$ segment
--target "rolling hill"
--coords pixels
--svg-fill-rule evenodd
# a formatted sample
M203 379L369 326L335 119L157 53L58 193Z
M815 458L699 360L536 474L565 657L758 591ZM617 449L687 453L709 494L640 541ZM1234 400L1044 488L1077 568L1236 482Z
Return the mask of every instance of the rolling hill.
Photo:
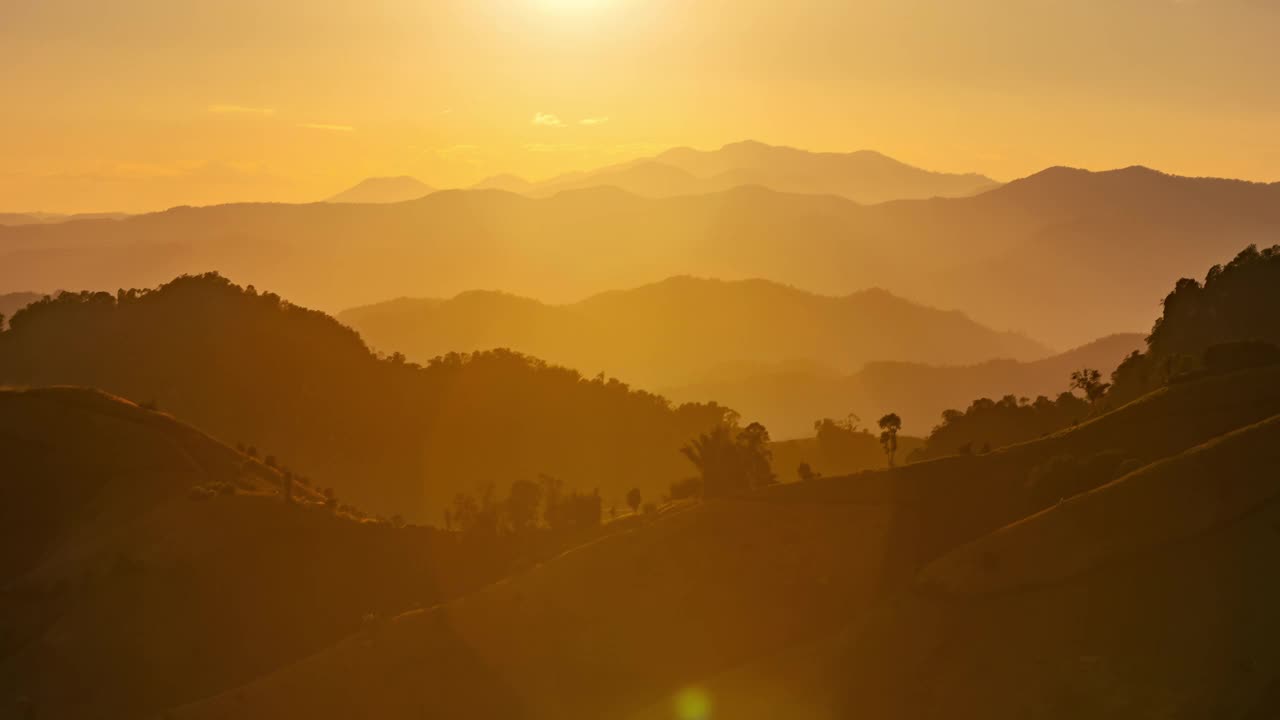
M1280 368L1210 378L1162 390L1066 432L982 456L955 457L860 475L775 486L753 499L706 502L581 548L483 591L425 611L409 613L232 691L174 710L174 718L348 717L357 713L403 719L427 712L475 717L669 717L673 707L741 709L734 717L767 718L783 706L791 717L935 717L944 706L949 717L1078 717L1080 713L1120 717L1202 708L1249 672L1248 693L1230 695L1249 708L1280 674L1273 647L1280 633L1263 608L1276 585L1257 563L1235 566L1224 560L1241 551L1260 562L1276 542L1270 519L1250 512L1280 495L1272 467L1280 421ZM1075 498L1063 503L1038 497L1025 485L1029 468L1065 453L1085 455L1116 450L1133 460L1122 476L1085 478ZM1076 568L1080 558L1108 558L1071 586L1040 582L1057 567ZM455 652L475 673L437 675L441 655ZM1027 582L1031 588L1015 593L993 591L992 582ZM1146 588L1125 574L1166 579ZM1133 554L1138 547L1166 553L1161 560ZM941 592L927 589L952 576ZM1181 678L1194 691L1177 693Z
M1050 351L1024 336L993 331L958 313L919 306L877 288L839 297L821 296L762 280L728 282L680 276L637 288L600 294L569 305L550 305L501 293L468 292L447 300L401 299L346 311L337 316L375 347L423 361L451 351L472 351L504 346L591 374L602 371L650 387L677 386L747 364L819 362L851 371L875 359L962 364L994 358L1038 359Z
M392 204L233 205L173 210L119 220L0 228L0 289L145 287L211 267L256 285L274 288L299 303L334 311L402 295L447 297L476 288L494 288L556 304L681 274L736 279L760 277L835 296L875 285L929 305L961 309L992 327L1026 331L1055 347L1074 347L1105 334L1145 327L1172 283L1253 242L1269 243L1280 229L1280 186L1171 176L1139 168L1095 173L1053 169L969 198L896 201L867 207L833 196L783 194L761 188L740 188L718 194L649 199L608 188L564 192L542 200L493 190L437 192L419 200Z
M433 192L433 188L412 177L399 176L392 177L369 178L348 189L329 198L325 202L334 203L354 203L375 204L396 203L419 199Z

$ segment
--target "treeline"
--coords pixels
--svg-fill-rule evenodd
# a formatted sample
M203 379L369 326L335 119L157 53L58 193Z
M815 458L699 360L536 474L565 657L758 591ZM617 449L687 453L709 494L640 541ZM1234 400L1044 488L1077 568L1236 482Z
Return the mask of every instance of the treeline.
M402 514L412 520L439 518L458 492L476 493L496 478L554 476L571 486L599 488L604 504L620 503L629 489L637 487L652 497L688 471L678 449L731 417L730 410L714 404L672 405L660 396L634 390L616 379L584 378L580 373L505 350L441 356L423 365L373 354L357 334L330 317L211 274L181 277L154 290L122 290L117 293L64 293L18 310L0 337L0 384L91 386L163 409L229 442L270 448L319 485L332 487L353 504L382 515Z
M909 456L913 460L986 451L1009 444L1034 439L1086 420L1092 415L1115 408L1167 383L1189 381L1203 376L1280 363L1280 252L1280 245L1260 250L1252 244L1225 266L1211 267L1203 283L1184 277L1163 301L1163 310L1146 341L1147 352L1134 352L1113 372L1110 383L1103 382L1100 372L1086 368L1071 374L1068 385L1084 397L1065 391L1054 400L1041 396L1033 401L1008 395L997 402L987 398L975 400L966 411L948 410L926 439L925 446Z
M965 411L950 409L943 413L941 423L926 437L924 446L909 455L911 462L947 455L985 453L999 447L1040 437L1077 423L1089 416L1091 403L1069 392L1063 392L1055 400L1042 395L1033 400L1008 395L997 401L987 398L976 399Z
M1164 299L1162 316L1157 319L1147 341L1148 351L1131 355L1114 372L1108 400L1111 405L1125 402L1168 382L1190 379L1198 375L1226 372L1280 361L1280 255L1280 244L1261 250L1251 244L1225 266L1216 265L1209 270L1203 283L1186 277L1178 281L1173 291Z

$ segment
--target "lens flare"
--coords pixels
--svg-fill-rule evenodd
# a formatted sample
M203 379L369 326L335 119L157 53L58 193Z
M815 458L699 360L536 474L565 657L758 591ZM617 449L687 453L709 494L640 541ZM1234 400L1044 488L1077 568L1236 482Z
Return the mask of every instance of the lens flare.
M683 690L676 696L676 712L679 720L708 720L711 716L711 703L709 695L700 688L690 687Z

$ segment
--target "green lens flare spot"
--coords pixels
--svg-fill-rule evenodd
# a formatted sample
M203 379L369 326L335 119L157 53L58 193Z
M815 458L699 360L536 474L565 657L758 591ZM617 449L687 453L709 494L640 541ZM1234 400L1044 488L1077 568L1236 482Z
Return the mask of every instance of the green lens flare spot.
M711 716L711 703L708 694L700 688L691 688L683 689L676 698L677 719L682 720L708 720Z

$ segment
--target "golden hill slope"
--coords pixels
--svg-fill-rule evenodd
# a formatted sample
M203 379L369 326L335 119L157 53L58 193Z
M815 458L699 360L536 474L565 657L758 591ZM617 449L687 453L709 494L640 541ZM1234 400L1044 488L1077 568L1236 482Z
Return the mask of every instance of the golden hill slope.
M1140 717L1271 718L1280 710L1280 624L1275 617L1280 587L1273 567L1280 550L1280 415L1142 469L960 548L924 568L916 585L861 625L864 631L851 637L836 667L844 716L915 718L1125 718Z
M0 717L77 718L136 718L232 687L320 649L357 630L366 614L391 615L473 588L497 575L494 559L467 553L438 531L357 521L324 508L314 490L295 485L296 503L282 502L278 472L171 418L96 391L71 388L0 390L0 486L6 501L0 504ZM211 497L193 487L215 489Z
M665 515L649 526L576 549L532 571L433 610L411 614L247 686L174 713L175 718L379 717L572 718L613 717L678 691L682 684L792 645L865 610L884 583L883 542L889 509L851 505L779 506L753 501L723 501Z
M548 717L568 718L663 717L684 687L701 686L724 708L755 709L742 717L772 717L784 707L792 717L824 718L843 711L841 689L850 683L843 663L831 668L831 659L849 656L848 663L874 664L878 657L861 653L861 629L899 620L904 645L897 649L892 633L871 637L888 659L904 658L894 682L859 665L868 693L880 682L886 699L870 717L894 717L897 690L910 690L911 663L928 660L909 653L952 630L927 615L913 623L916 569L954 548L1040 509L1024 485L1033 466L1053 456L1121 450L1142 467L1177 455L1176 468L1200 467L1195 446L1280 413L1280 369L1272 368L1170 387L1072 430L985 456L950 458L891 470L777 487L753 499L709 502L570 552L526 574L426 612L410 614L247 685L175 712L175 718L368 717ZM1215 454L1237 453L1244 467L1267 467L1276 420L1245 431L1246 444L1211 444Z

